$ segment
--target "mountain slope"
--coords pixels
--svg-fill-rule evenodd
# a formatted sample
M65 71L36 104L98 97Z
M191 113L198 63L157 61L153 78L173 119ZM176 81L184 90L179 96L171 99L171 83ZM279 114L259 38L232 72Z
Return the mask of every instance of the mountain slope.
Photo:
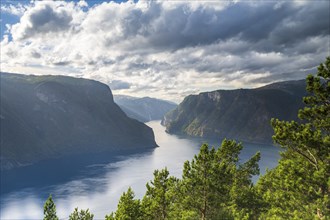
M41 160L79 153L113 152L128 151L134 149L151 148L156 146L152 129L137 121L128 118L122 110L114 103L112 93L108 86L96 81L60 76L31 76L1 73L1 112L0 116L1 122L1 168L4 169L35 162Z
M254 89L221 90L210 92L201 93L198 95L191 95L185 98L183 102L174 110L165 115L162 124L166 126L167 133L178 133L196 136L218 138L231 138L243 141L262 143L271 143L273 131L270 125L270 118L277 118L287 120L296 119L298 109L302 107L302 97L306 94L305 89L305 80L298 81L290 81L271 84L260 88Z
M115 101L129 117L136 119L142 122L145 122L153 120L161 120L167 112L174 109L177 105L174 103L158 99L147 97L139 98L128 96L118 95L114 95L114 99Z

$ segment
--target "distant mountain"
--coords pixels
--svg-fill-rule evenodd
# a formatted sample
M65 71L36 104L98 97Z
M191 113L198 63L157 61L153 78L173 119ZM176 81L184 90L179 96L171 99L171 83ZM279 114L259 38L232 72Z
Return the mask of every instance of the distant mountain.
M205 92L198 95L193 95L187 96L179 106L174 110L166 114L162 122L166 127L167 132L171 133L184 134L191 136L207 137L214 138L227 138L256 143L272 143L271 137L273 133L270 123L270 118L278 118L284 120L288 120L297 119L297 110L302 107L302 97L306 95L305 86L305 79L298 81L290 81L271 84L260 88L254 89L221 90L210 92Z
M145 122L153 120L161 120L167 112L177 107L178 106L174 103L168 101L147 97L139 98L135 97L120 95L114 95L114 99L115 101L129 117L136 119L142 122Z
M123 111L114 103L112 93L108 86L97 81L60 76L35 76L1 73L1 103L0 107L1 131L1 169L7 169L41 160L75 154L107 152L114 153L139 149L157 147L152 129L142 123L127 117Z

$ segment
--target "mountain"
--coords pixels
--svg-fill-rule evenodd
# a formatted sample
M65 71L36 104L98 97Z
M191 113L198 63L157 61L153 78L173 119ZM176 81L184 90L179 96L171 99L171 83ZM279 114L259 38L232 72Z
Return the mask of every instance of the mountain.
M176 108L177 106L176 104L168 101L153 98L147 97L140 98L128 96L120 95L114 95L114 99L115 101L129 117L136 119L142 122L145 122L153 120L161 120L167 112Z
M289 81L276 83L254 89L221 90L201 93L198 95L191 95L186 97L178 107L164 116L162 123L166 128L167 132L192 136L215 138L227 138L256 143L272 143L272 138L273 131L270 124L271 118L277 118L283 120L288 120L297 119L297 110L303 106L302 97L306 95L305 86L305 80Z
M157 147L152 129L142 123L127 117L123 111L114 103L112 93L108 86L97 81L60 76L31 76L5 73L1 73L1 111L0 115L1 123L1 168L6 169L36 162L41 160L76 154L106 152L113 153Z

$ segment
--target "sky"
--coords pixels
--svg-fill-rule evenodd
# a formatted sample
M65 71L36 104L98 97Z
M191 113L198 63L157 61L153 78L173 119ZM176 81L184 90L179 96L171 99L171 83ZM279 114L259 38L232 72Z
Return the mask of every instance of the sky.
M253 88L278 81L302 79L308 74L316 72L316 67L330 55L330 0L317 0L253 1L197 0L185 1L181 0L161 1L53 1L1 0L1 72L43 75L64 75L94 79L109 85L114 94L121 94L141 97L147 96L179 102L187 95L220 89Z

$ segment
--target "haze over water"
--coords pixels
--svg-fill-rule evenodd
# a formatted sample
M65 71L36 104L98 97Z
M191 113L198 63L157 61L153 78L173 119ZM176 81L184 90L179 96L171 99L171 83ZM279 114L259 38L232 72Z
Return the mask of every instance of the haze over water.
M167 167L171 174L177 177L181 177L184 160L191 160L198 151L200 146L204 142L208 142L213 146L219 146L221 140L214 141L208 140L180 138L179 136L167 134L164 127L160 126L160 121L153 121L146 124L154 129L156 141L159 147L152 151L118 158L114 161L109 160L105 161L102 157L102 163L90 165L75 170L75 176L70 171L70 166L76 163L66 164L61 166L57 163L40 166L40 164L34 165L29 168L32 174L37 173L39 169L49 170L52 174L53 179L49 180L50 184L41 184L37 181L43 182L44 175L34 176L26 172L12 171L12 175L24 173L24 178L10 178L14 182L3 185L3 180L0 187L12 186L11 190L2 189L1 198L1 219L42 219L43 215L43 204L49 193L51 193L56 204L58 216L62 219L68 219L69 214L78 206L80 210L89 208L94 215L95 219L104 219L104 216L115 210L120 196L130 185L135 193L137 198L142 198L146 190L145 184L153 178L153 170ZM265 171L266 167L271 168L275 166L279 157L278 148L272 146L264 145L244 144L244 148L241 154L242 163L258 151L261 151L261 160L259 163L262 173ZM33 185L24 186L24 182L19 184L14 181L23 181L29 182L33 182Z

